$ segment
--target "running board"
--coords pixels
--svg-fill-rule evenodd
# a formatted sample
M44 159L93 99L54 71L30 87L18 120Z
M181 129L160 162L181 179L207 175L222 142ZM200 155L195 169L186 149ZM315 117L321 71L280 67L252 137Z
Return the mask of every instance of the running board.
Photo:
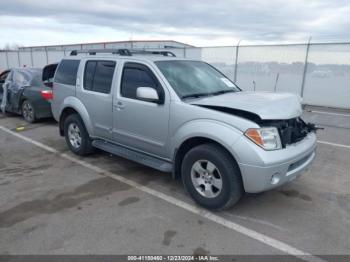
M170 163L164 160L139 152L129 149L125 147L114 144L111 143L106 141L100 140L93 140L92 145L97 148L115 155L131 160L136 162L150 167L164 172L172 172L173 165Z

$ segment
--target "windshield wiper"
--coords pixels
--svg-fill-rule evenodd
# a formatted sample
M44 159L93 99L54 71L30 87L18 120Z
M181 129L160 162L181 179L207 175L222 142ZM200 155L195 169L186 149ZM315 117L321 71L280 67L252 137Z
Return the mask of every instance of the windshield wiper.
M237 92L233 89L229 89L231 90L222 90L214 92L208 93L196 93L182 96L182 99L187 98L197 98L205 96L213 96L227 93L232 92Z
M193 93L195 94L190 94L182 96L182 99L187 98L197 98L205 96L210 96L213 94L211 93Z
M211 95L219 95L232 92L237 92L233 89L229 89L231 90L222 90L215 92L211 93Z

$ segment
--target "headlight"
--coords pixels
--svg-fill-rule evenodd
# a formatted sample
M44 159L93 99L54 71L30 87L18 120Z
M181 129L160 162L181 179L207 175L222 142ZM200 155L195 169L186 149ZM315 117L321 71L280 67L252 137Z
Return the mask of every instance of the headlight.
M274 150L281 149L282 147L280 137L278 131L276 127L265 127L263 128L253 128L249 129L245 132L245 136L261 147L266 150Z

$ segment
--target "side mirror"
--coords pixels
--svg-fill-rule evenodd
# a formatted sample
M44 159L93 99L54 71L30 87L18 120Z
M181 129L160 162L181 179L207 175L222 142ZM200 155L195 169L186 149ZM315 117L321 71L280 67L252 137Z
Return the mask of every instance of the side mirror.
M162 102L159 98L159 96L157 92L154 88L150 87L138 87L136 90L136 97L140 100L161 104Z

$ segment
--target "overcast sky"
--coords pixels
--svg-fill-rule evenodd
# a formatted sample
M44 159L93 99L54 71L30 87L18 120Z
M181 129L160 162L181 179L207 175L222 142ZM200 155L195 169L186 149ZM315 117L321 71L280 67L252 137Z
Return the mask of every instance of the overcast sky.
M350 41L350 1L340 0L322 0L317 1L309 0L208 0L128 0L96 0L92 1L74 0L12 0L0 5L0 48L7 44L18 44L23 46L78 43L108 41L156 39L171 39L199 46L224 45L235 45L241 38L242 44L261 43L293 43L306 42L309 36L316 42Z

